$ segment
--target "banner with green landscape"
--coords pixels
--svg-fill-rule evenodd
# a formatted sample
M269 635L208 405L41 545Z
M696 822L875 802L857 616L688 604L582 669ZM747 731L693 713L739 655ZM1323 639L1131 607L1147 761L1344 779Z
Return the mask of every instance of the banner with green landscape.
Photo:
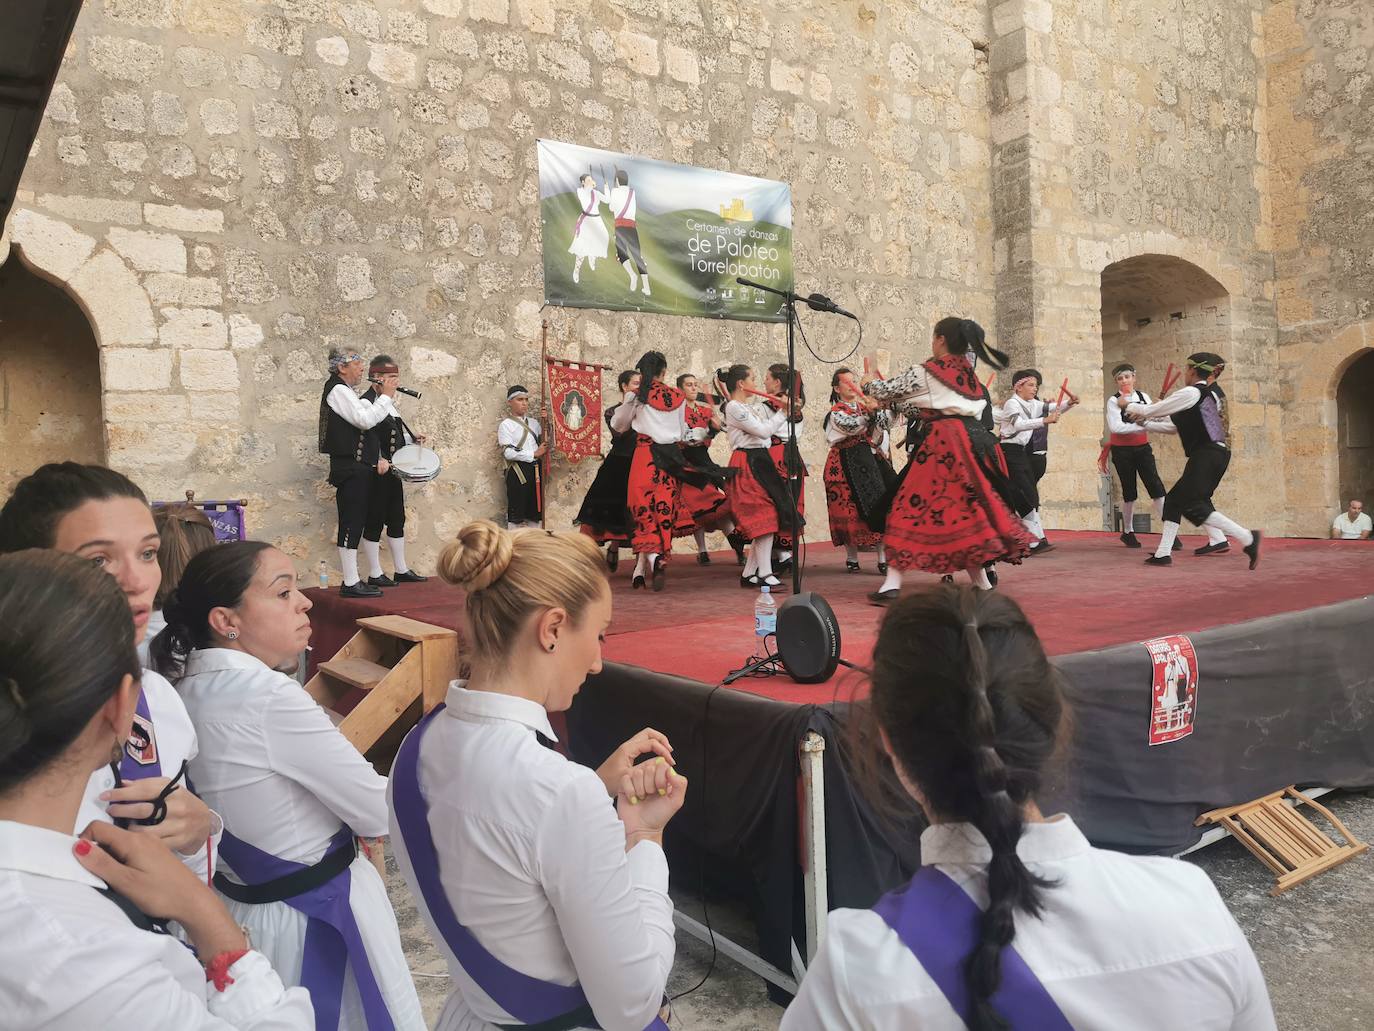
M539 140L538 150L545 302L553 305L772 322L785 322L782 298L735 282L738 276L781 290L793 289L790 185L728 172L676 164L566 143Z

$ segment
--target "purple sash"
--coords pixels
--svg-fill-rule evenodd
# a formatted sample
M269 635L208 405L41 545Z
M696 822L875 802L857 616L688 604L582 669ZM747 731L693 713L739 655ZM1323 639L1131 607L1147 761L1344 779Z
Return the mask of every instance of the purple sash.
M906 887L883 896L873 908L915 956L966 1026L971 1022L972 1006L963 970L979 939L982 910L953 880L932 866L924 866ZM1009 1020L1012 1031L1072 1031L1072 1026L1048 992L1014 948L1008 945L1001 953L1001 982L990 1002Z
M125 744L120 756L120 776L123 782L162 776L162 769L152 720L145 693L140 689L137 701L134 720L129 740ZM142 761L131 752L132 745L141 735L147 738L146 742L138 742L148 759Z
M355 916L350 905L351 874L348 868L326 884L286 900L286 904L308 917L300 982L309 991L314 1007L317 1031L334 1031L338 1026L345 972L351 962L369 1031L393 1031L394 1025L370 964ZM218 854L246 884L263 883L306 869L308 865L277 858L224 831ZM330 840L326 855L345 845L353 835L346 826Z
M421 738L428 725L446 706L440 703L404 739L391 770L393 810L413 875L413 885L418 888L440 936L468 975L498 1004L522 1023L538 1024L590 1006L580 985L561 986L520 973L494 956L458 921L442 885L439 873L439 859L429 825L427 807L420 788L418 770ZM656 1016L645 1031L666 1031L666 1024Z

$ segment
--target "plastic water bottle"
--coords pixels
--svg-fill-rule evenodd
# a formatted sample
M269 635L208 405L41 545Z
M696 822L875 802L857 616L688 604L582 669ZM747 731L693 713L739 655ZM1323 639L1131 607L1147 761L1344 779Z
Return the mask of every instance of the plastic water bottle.
M329 589L329 574L325 560L321 560L318 565L318 578L321 589Z
M755 647L757 655L761 656L767 653L766 637L776 632L777 606L768 586L762 586L754 607Z

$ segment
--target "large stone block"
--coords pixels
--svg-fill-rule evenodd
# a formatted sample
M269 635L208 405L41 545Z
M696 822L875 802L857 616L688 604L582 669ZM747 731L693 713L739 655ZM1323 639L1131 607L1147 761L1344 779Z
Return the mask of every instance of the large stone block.
M101 36L91 40L88 51L89 62L96 71L110 79L138 83L149 83L163 70L164 55L162 47L133 39Z
M230 135L238 132L240 127L238 110L234 101L223 98L211 98L203 101L199 108L200 120L207 135L214 136Z
M94 251L97 242L94 238L78 231L65 223L28 209L19 209L12 216L10 242L19 247L25 258L31 265L61 282L66 282Z
M136 270L143 272L185 273L187 268L186 248L184 242L175 235L115 227L110 230L107 238L116 251Z
M376 289L373 278L371 265L367 258L356 254L342 256L337 259L335 271L336 284L341 298L346 301L356 301L365 300L376 295Z
M458 360L456 356L447 352L424 347L411 347L408 374L413 380L420 381L440 379L454 375L458 369Z
M222 349L228 345L228 328L223 315L210 309L200 308L164 308L161 313L165 321L159 331L159 342L165 347L176 349Z
M171 385L172 353L167 351L138 348L112 348L102 349L103 369L103 383L106 391L150 391L167 389Z
M179 362L181 383L187 390L220 391L236 390L240 384L237 361L233 353L226 350L188 350L181 352Z
M214 209L196 209L173 205L146 203L143 207L143 216L150 225L191 233L222 233L224 220L222 211Z
M149 345L157 339L152 309L146 294L135 275L112 250L102 249L80 267L69 281L71 289L86 311L102 348L122 348L131 345Z
M143 220L138 202L98 197L68 196L40 194L37 199L38 206L65 219L119 225L137 225Z
M370 72L382 81L396 85L414 85L417 77L417 58L415 53L402 46L386 43L375 43L370 46L370 54L367 67Z

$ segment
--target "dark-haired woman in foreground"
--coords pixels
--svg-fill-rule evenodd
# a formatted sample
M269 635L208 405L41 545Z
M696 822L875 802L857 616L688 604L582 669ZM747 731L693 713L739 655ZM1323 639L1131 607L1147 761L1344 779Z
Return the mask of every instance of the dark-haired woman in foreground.
M286 983L309 988L321 1031L423 1028L419 1000L403 954L395 917L376 867L357 849L356 836L381 837L387 833L386 783L295 680L275 670L290 663L310 640L309 601L299 592L292 559L265 543L241 540L203 552L190 561L166 606L167 627L152 643L151 655L159 670L175 681L200 736L200 751L191 766L197 787L225 819L216 887Z
M908 442L917 441L908 463L899 474L885 523L884 537L889 565L886 581L870 600L883 605L898 598L904 573L911 570L947 575L962 570L982 589L992 588L985 566L1002 560L1017 563L1029 553L1031 538L1008 501L1014 495L997 439L981 420L989 403L985 389L974 372L973 357L1000 369L1007 365L1006 355L987 346L982 328L972 320L950 317L935 324L931 358L886 381L864 375L863 391L908 418Z
M107 764L129 736L141 674L127 602L115 580L82 558L51 551L30 550L0 557L0 920L7 931L0 941L0 1025L26 1031L192 1029L306 1030L314 1026L310 998L302 989L286 990L263 954L252 951L242 931L210 889L154 838L95 820L77 838L72 833L90 772ZM176 921L196 951L156 928L152 918Z
M832 912L826 939L782 1023L783 1031L856 1028L901 1030L1140 1031L1185 1027L1193 1031L1269 1031L1275 1024L1262 975L1248 943L1205 873L1184 861L1131 856L1093 848L1066 814L1044 818L1034 801L1046 766L1056 752L1066 712L1056 673L1025 616L1010 598L965 587L936 586L900 599L885 617L874 649L870 707L878 733L863 746L888 752L900 783L932 824L921 836L922 868L908 886L881 899L873 909Z

